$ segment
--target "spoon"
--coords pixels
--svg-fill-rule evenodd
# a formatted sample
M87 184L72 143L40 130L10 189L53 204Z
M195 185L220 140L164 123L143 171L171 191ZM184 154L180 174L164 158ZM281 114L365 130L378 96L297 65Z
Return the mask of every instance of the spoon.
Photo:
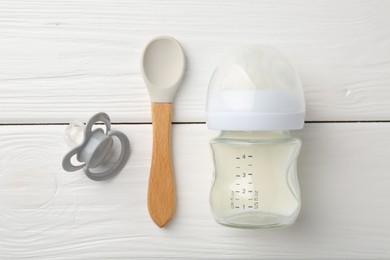
M169 222L173 215L175 208L175 190L172 161L171 146L171 133L172 105L176 92L183 77L185 66L185 59L183 50L179 43L172 37L164 36L160 36L151 40L144 49L141 61L141 69L145 83L148 89L151 101L153 132L153 145L152 158L149 181L148 196L148 208L150 216L159 227L163 227Z

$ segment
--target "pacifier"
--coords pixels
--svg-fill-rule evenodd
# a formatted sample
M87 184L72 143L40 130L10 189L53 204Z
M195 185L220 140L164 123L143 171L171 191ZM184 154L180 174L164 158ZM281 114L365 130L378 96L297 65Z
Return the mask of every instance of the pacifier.
M102 181L114 176L119 173L125 165L130 155L130 144L126 135L119 131L111 130L111 122L109 116L105 113L98 113L91 118L86 125L76 122L69 125L65 132L65 142L71 146L78 145L67 153L63 159L62 165L64 170L70 172L76 171L83 168L84 172L91 179L97 181ZM114 152L114 137L119 140L121 148L119 155L113 162L107 161ZM103 122L105 129L99 128L92 130L92 127L98 122ZM76 159L79 162L76 166L73 161Z

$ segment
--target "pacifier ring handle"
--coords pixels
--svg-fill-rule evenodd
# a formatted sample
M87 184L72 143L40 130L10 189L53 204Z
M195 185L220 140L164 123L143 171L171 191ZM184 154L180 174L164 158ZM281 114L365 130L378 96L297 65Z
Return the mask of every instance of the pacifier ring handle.
M88 136L88 135L92 130L93 125L98 122L103 122L106 127L106 135L111 129L111 123L110 118L107 113L102 112L101 113L95 114L88 122L85 129L85 135Z
M117 160L112 167L104 171L95 173L90 171L90 167L84 167L84 171L87 176L88 177L93 180L98 181L103 181L114 176L120 172L123 169L130 154L130 144L128 139L126 135L121 132L112 130L107 133L107 135L118 138L121 144L121 152Z
M79 165L73 165L71 158L76 155L77 155L80 149L78 146L77 148L75 148L68 153L66 155L63 159L62 164L63 169L69 172L73 172L83 168L83 167L87 164L83 163Z

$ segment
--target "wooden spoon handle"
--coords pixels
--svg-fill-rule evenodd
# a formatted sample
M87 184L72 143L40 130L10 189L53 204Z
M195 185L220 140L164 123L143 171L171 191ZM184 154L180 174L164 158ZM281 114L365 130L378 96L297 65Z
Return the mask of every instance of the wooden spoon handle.
M148 199L148 207L149 213L154 222L160 227L164 227L170 220L172 218L175 207L175 192L173 172L171 148L171 130L172 108L172 103L152 103L153 142L152 160L149 180Z

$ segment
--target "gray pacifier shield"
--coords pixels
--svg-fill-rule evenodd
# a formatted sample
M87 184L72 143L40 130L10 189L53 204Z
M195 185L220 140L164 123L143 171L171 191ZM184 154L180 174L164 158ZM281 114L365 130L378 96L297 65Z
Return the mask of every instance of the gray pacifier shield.
M109 116L105 113L98 113L89 120L85 129L85 139L81 145L71 150L63 159L62 165L64 170L72 172L83 168L86 175L91 179L97 181L105 180L117 174L125 166L130 154L130 145L127 136L120 132L111 130L111 124ZM112 151L114 136L118 139L121 145L121 151L117 160L108 168L102 171L94 171L92 170L98 167L105 167L103 163ZM92 126L98 122L103 122L106 128L106 131L100 128L92 131ZM71 160L75 155L80 164L78 165L74 165Z

